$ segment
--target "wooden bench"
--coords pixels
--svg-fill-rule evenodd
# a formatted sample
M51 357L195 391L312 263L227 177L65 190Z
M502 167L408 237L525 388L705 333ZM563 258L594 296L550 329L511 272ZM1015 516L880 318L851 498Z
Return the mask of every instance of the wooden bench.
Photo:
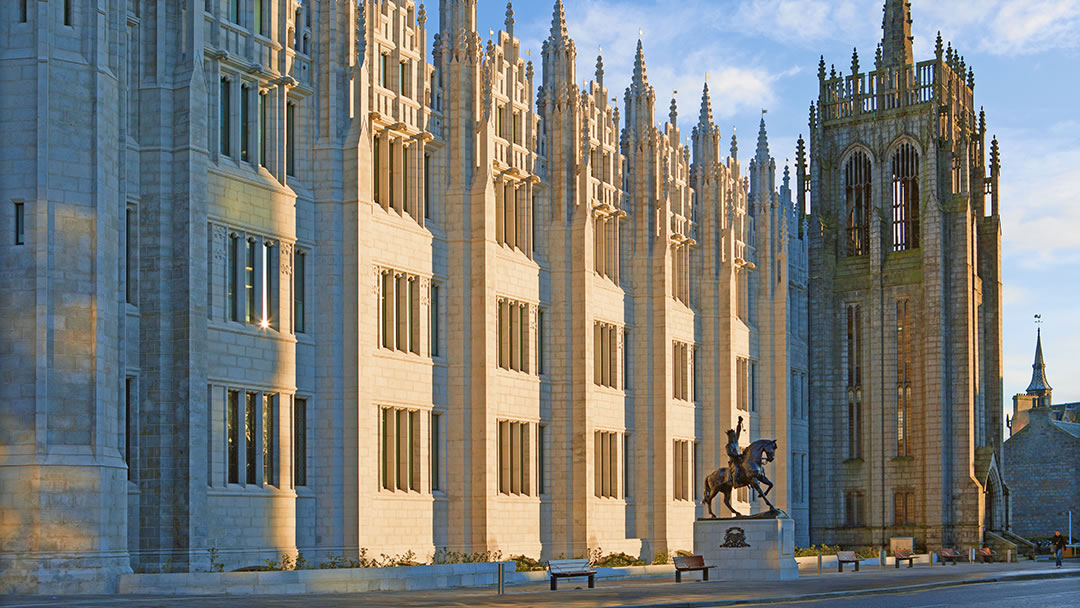
M557 590L557 580L560 578L565 578L588 577L588 588L595 588L595 580L596 570L592 570L588 559L572 559L570 560L550 560L548 566L551 590Z
M914 556L908 551L898 550L894 552L894 563L896 568L900 567L899 565L901 561L907 561L909 569L913 567Z
M838 566L839 572L843 572L843 565L846 563L850 563L854 564L854 569L857 573L859 570L859 559L854 551L838 551L836 555L837 555Z
M703 557L699 555L693 555L689 556L674 556L675 574L675 579L677 583L681 582L681 576L683 572L702 571L704 581L709 581L709 570L717 566L706 566Z
M988 547L983 547L985 548L978 549L976 553L977 559L984 563L990 563L994 562L998 555L998 554Z
M953 548L943 547L940 552L940 557L943 565L951 561L953 565L957 565L958 560L962 558L961 554Z

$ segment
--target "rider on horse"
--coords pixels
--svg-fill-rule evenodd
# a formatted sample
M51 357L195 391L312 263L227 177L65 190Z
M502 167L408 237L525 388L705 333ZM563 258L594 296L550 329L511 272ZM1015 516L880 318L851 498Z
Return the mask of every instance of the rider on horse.
M726 448L727 454L729 460L728 471L728 481L730 485L735 486L738 471L741 464L742 456L738 441L742 431L742 425L743 419L739 415L736 429L727 431L728 440Z

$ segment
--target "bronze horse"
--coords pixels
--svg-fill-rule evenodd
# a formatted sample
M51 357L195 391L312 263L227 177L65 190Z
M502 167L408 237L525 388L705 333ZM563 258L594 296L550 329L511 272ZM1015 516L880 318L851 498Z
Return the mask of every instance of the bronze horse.
M765 475L762 464L774 461L777 442L771 439L760 439L750 444L743 452L739 469L736 473L734 485L730 482L727 467L721 467L707 476L705 480L703 504L707 507L710 517L716 518L711 506L712 500L718 492L723 492L725 506L737 516L741 516L730 504L731 489L749 486L775 511L775 506L765 497L774 485ZM768 487L762 492L759 481Z

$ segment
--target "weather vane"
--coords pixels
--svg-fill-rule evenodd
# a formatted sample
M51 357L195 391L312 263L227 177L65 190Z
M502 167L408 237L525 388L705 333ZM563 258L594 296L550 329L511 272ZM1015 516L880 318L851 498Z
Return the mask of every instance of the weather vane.
M1035 323L1036 325L1040 325L1042 322L1042 318L1041 314L1036 314L1034 315Z

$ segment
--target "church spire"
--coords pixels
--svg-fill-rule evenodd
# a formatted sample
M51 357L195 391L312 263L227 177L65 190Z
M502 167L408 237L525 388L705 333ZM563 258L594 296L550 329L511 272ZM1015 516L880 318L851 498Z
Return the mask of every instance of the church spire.
M568 30L566 22L564 6L562 0L556 0L553 11L552 23L550 31L550 39L555 40L564 40L568 38Z
M767 164L770 160L766 126L763 109L763 114L760 122L756 152L756 158L758 162Z
M884 66L911 65L913 61L910 6L909 0L886 0L884 8L882 50Z
M1037 335L1037 340L1032 378L1026 392L1030 395L1038 395L1041 397L1047 397L1051 390L1051 388L1046 378L1044 361L1041 343L1041 328L1039 328ZM1049 403L1042 403L1040 398L1040 405L1049 405Z
M647 77L642 42L639 37L637 44L633 74L632 85L643 85L647 83Z
M699 126L706 127L712 124L713 119L709 89L706 81L703 88L699 118Z

